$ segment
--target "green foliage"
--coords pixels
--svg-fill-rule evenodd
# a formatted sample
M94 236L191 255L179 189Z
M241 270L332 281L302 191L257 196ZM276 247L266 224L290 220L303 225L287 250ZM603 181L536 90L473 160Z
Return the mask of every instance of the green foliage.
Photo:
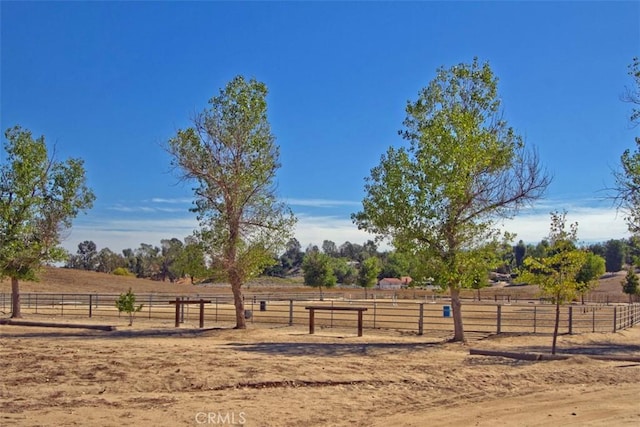
M69 268L91 271L95 271L97 264L97 249L96 244L92 241L85 241L78 244L78 249L75 255L70 256L66 265Z
M381 268L379 259L375 257L369 257L362 262L359 269L356 282L360 287L367 288L371 288L376 284Z
M322 293L322 287L329 288L335 286L337 280L334 271L331 257L323 253L316 251L310 251L305 255L302 266L304 277L304 284L313 287L318 287Z
M640 295L640 287L639 280L635 272L635 268L632 266L630 266L624 279L621 284L623 289L623 292L629 295L629 303L633 302L632 301L634 296Z
M576 249L575 244L577 237L577 223L571 224L569 230L565 230L566 222L566 213L552 212L551 217L550 250L549 256L543 258L529 257L524 262L525 271L521 275L522 281L538 285L544 295L552 298L554 302L561 304L573 300L576 296L579 285L577 277L587 258L587 254L583 251Z
M497 88L497 80L488 63L481 64L475 59L471 64L459 64L448 69L440 68L435 79L420 92L417 101L407 103L404 129L400 133L410 146L398 148L390 147L366 180L362 211L351 216L359 228L377 235L391 238L394 246L417 257L424 271L430 271L438 283L452 291L455 331L454 340L464 340L458 290L471 287L478 275L476 270L485 256L482 248L487 242L499 240L496 219L514 215L521 206L542 196L550 180L541 170L535 153L525 151L523 140L504 120Z
M555 354L559 320L559 308L562 304L572 300L576 297L579 288L578 275L588 257L586 252L576 249L575 243L577 239L577 223L571 224L569 230L566 229L566 213L551 212L550 243L550 251L547 257L542 258L530 257L524 260L524 270L521 275L522 281L538 285L544 295L551 298L556 305L556 315L552 349Z
M626 213L625 219L627 223L629 231L635 234L640 233L640 137L636 137L635 142L636 146L634 152L629 149L624 151L620 159L621 169L614 171L616 199L619 207L623 209ZM629 68L629 74L632 78L633 82L633 86L626 91L623 100L633 105L630 117L631 123L635 126L640 123L640 59L636 56Z
M397 250L383 254L380 276L386 278L399 278L403 276L408 276L415 277L414 271L412 263L412 258L400 251Z
M133 272L132 274L127 268L121 267L117 267L119 268L115 268L112 272L112 274L119 276L133 276Z
M241 287L248 280L263 272L266 267L273 264L275 257L292 235L296 220L289 208L276 199L274 182L276 172L279 167L279 150L267 119L267 86L253 79L248 80L238 75L223 88L218 95L209 101L210 108L197 115L193 121L193 127L179 131L168 143L168 150L172 156L172 166L180 172L182 179L196 181L194 210L198 215L200 229L197 235L202 242L213 265L221 267L230 283L234 294L237 328L246 328Z
M17 284L17 280L35 280L38 269L45 263L65 260L66 251L59 246L62 232L71 227L72 221L80 211L91 208L95 197L91 190L87 188L84 168L81 160L72 158L61 163L49 157L44 137L33 139L31 132L16 125L5 132L4 150L6 154L0 168L0 278L11 277L13 282ZM19 304L14 304L14 317L20 316L18 285L12 288L13 300Z
M331 262L332 268L337 281L337 283L341 283L345 285L349 285L353 284L356 280L357 270L350 263L346 258L333 258L332 256Z
M112 272L118 268L123 268L127 265L124 257L111 251L109 248L102 248L98 253L96 257L97 266L96 267L96 271L106 273Z
M129 316L129 326L131 326L133 322L134 313L141 311L144 306L141 304L137 306L135 305L136 299L135 295L130 288L126 294L120 294L119 298L115 301L115 305L119 312L126 312Z
M623 241L619 240L615 240L611 239L605 243L605 268L607 272L617 272L622 269L625 256L625 246Z
M194 238L186 238L186 244L175 260L173 267L178 277L181 277L185 275L189 275L192 285L196 278L203 278L207 276L209 272L206 266L204 248L200 241Z
M519 240L518 244L514 247L514 256L516 268L520 269L523 265L524 260L527 254L527 250L526 246L522 240Z
M605 259L600 256L586 251L586 257L584 262L576 276L576 280L578 284L577 291L579 294L583 295L597 286L599 278L606 272L605 265Z

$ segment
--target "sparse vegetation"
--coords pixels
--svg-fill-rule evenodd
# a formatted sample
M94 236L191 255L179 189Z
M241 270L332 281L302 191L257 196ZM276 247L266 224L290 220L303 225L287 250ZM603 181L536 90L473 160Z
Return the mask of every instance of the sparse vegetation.
M137 312L141 311L143 307L142 303L141 305L135 306L136 300L135 296L130 287L128 291L129 292L120 294L119 298L116 300L115 304L119 312L126 312L129 316L129 326L132 326L134 315Z

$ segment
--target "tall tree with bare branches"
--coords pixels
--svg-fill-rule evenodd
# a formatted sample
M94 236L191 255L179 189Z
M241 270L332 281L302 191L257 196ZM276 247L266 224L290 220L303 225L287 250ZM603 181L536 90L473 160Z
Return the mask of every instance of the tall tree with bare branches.
M272 264L278 252L291 237L296 220L288 206L277 200L275 190L275 175L279 166L279 152L267 118L267 86L253 79L248 80L238 75L215 97L209 101L210 107L194 118L192 127L180 131L168 142L168 150L172 156L172 165L179 171L182 178L196 181L194 209L200 222L199 239L206 247L214 268L218 268L231 284L236 311L236 329L246 328L242 288L243 284Z
M635 151L628 149L623 152L620 161L621 168L613 172L616 183L614 190L615 194L614 197L619 208L623 210L629 231L635 234L640 233L640 137L636 137L635 142L636 146ZM630 117L630 122L633 127L637 126L640 122L640 58L636 57L629 67L629 74L632 78L633 84L631 87L627 87L622 97L622 100L632 104L632 109Z
M362 211L351 216L359 228L391 239L394 246L417 257L427 273L434 278L435 283L450 290L455 330L453 340L464 341L460 294L461 288L470 288L482 271L486 274L489 242L499 242L496 220L514 215L520 207L541 197L549 184L551 178L542 170L536 152L526 150L522 139L503 119L497 81L488 63L481 64L475 58L472 63L456 65L448 69L440 68L435 79L419 93L418 100L407 102L404 129L398 133L409 143L408 147L390 148L366 180Z

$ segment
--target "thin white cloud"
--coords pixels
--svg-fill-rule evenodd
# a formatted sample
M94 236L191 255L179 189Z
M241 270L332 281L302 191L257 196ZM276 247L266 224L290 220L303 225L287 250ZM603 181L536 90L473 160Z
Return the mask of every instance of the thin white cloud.
M156 203L177 204L190 204L193 200L194 199L188 198L153 198L152 197L151 202Z
M107 247L117 252L127 248L136 249L142 242L159 246L160 240L176 237L182 240L198 228L197 219L186 214L163 219L142 218L126 219L104 219L96 220L79 218L62 246L73 253L77 250L77 244L85 240L93 240L99 248ZM305 249L310 244L321 246L324 240L330 240L339 245L347 241L362 244L368 240L373 240L375 236L358 229L347 215L312 215L299 213L294 235ZM603 242L610 239L628 238L629 234L622 215L610 207L591 207L574 205L566 205L568 223L578 222L578 239L584 243ZM501 223L502 228L517 235L516 241L521 239L527 243L536 243L548 236L550 223L550 212L554 210L563 211L563 205L549 201L542 206L526 210L511 220L506 220ZM380 250L390 249L389 244L380 244Z
M172 208L164 207L142 206L131 206L115 205L107 208L108 210L126 213L157 213L155 212L174 213L185 212L188 210L185 208Z
M345 206L360 206L361 202L342 200L318 199L304 199L290 198L285 200L286 203L292 206L306 207L327 208L331 208Z
M588 243L601 242L611 239L627 238L629 234L622 214L611 208L597 208L581 206L566 207L566 223L578 223L578 241ZM526 212L510 220L504 221L504 229L511 232L517 233L516 240L522 240L527 243L536 243L548 237L551 219L550 215L551 209L547 213L538 209L534 211ZM560 213L564 209L557 209Z

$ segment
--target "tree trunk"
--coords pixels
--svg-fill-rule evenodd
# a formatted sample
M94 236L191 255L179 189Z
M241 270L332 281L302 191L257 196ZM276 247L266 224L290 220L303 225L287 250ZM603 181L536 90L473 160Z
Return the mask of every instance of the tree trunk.
M560 298L556 296L556 305L555 322L553 335L552 348L552 354L556 355L556 346L558 333L560 316Z
M19 286L19 282L17 278L13 277L11 278L12 300L12 313L11 318L22 318L21 311L21 306Z
M231 278L231 285L234 298L234 302L236 314L236 324L235 329L246 329L246 324L244 304L241 288L242 284L238 278Z
M460 290L458 289L450 288L451 300L453 316L454 324L454 335L451 341L458 342L465 342L464 332L461 309Z

